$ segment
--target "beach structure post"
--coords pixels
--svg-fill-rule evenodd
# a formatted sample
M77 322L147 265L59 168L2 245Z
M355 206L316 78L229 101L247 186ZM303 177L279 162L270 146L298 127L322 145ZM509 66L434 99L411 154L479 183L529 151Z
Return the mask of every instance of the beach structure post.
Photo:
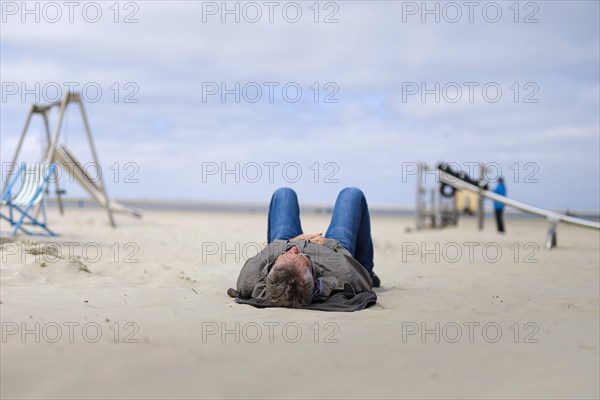
M417 164L416 182L416 201L415 220L415 226L416 230L420 230L423 226L423 222L421 217L423 210L423 203L422 199L424 194L424 189L420 183L422 178L421 162Z
M485 217L484 202L484 198L482 194L483 189L480 185L478 193L478 228L481 232L484 228ZM484 177L486 172L484 163L479 163L479 175L482 180Z
M424 162L419 162L417 165L416 178L417 182L416 193L415 224L416 230L423 229L429 225L431 228L438 229L448 225L457 225L459 215L457 206L454 195L454 190L448 194L444 194L444 184L439 176L440 172L436 164L430 165ZM428 173L435 175L435 185L426 188L424 176ZM447 200L452 200L450 204Z
M57 199L60 214L63 215L64 213L64 209L62 200L62 196L63 192L60 188L58 176L56 168L54 170L54 180L55 192ZM41 113L43 119L45 132L48 145L50 144L50 140L51 136L50 132L49 121L46 111Z
M83 103L81 100L79 95L77 95L77 102L79 105L86 132L92 155L95 163L98 167L100 166L91 131ZM103 176L102 172L99 175L100 186L102 190L105 200L105 208L107 212L111 226L115 227L114 217L110 206L110 202L107 194Z
M546 249L550 250L551 249L556 247L557 245L557 230L558 220L549 217L548 220L549 225L545 245Z
M17 146L16 151L13 157L12 161L10 165L12 166L16 166L16 162L22 146L23 142L31 121L33 115L35 111L36 106L33 104L27 116L25 124L21 132ZM11 176L17 171L9 170L6 177L5 182L2 188L2 194L5 191L11 179Z

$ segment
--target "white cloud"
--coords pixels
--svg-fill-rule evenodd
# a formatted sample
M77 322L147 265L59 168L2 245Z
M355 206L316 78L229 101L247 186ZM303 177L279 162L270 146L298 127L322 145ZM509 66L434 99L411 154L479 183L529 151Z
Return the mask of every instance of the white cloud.
M515 162L531 161L543 166L546 179L534 190L515 183L510 193L546 206L598 207L599 193L588 182L598 182L599 86L598 3L589 2L539 2L538 24L514 24L508 2L503 4L503 20L493 25L476 16L477 23L421 23L417 15L402 23L402 2L339 2L338 24L313 24L309 3L302 3L306 18L294 25L277 18L277 23L220 23L216 17L203 24L201 2L139 2L138 24L113 24L109 3L103 3L106 17L100 23L21 23L14 18L1 25L1 82L26 82L29 88L37 82L97 82L103 89L102 101L87 106L103 164L139 162L143 181L134 187L114 184L110 191L125 197L176 197L222 199L237 193L249 200L265 200L273 187L286 181L249 185L198 184L188 187L181 171L197 171L203 160L229 162L297 161L307 168L315 162L337 162L340 184L319 186L304 180L297 185L312 202L346 184L369 188L371 203L412 204L414 184L401 184L401 163L422 160L497 161L507 168ZM447 82L498 82L504 91L501 102L489 104L478 95L475 102L458 102L402 101L402 82L449 83ZM202 82L226 82L229 87L236 82L298 82L303 90L303 100L294 104L283 102L279 91L276 102L261 101L256 104L228 101L223 105L215 95L206 103L202 101ZM31 96L23 104L17 95L2 103L2 161L11 157ZM111 88L116 81L124 96L123 84L134 81L139 87L138 104L114 103ZM310 86L319 81L321 99L327 82L337 83L339 104L313 103ZM523 104L526 82L538 84L538 104ZM73 116L70 143L78 147L77 121ZM519 103L514 103L510 86L517 81L520 87ZM568 168L577 168L576 178L571 180ZM156 191L156 187L172 187L172 191Z

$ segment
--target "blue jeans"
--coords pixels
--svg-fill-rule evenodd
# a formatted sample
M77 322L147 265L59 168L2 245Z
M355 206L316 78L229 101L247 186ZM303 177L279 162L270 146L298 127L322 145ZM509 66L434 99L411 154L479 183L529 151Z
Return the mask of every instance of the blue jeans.
M368 272L372 271L374 266L373 259L373 245L371 236L370 217L365 196L360 189L350 187L342 190L336 200L330 225L324 237L337 240ZM297 195L291 188L280 188L275 191L270 202L268 221L268 243L278 240L289 240L303 233L300 220L300 213Z

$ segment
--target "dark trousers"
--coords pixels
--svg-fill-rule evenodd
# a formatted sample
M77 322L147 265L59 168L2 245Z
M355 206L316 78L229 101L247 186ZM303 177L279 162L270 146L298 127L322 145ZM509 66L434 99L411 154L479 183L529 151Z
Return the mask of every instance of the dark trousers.
M495 209L495 215L497 226L498 232L505 232L504 225L503 217L503 213L504 209Z

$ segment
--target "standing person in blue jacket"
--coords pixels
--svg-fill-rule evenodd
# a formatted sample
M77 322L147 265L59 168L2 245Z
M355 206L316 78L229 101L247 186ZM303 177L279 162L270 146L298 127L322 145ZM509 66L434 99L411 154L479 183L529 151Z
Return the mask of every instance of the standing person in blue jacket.
M494 209L498 232L503 233L505 232L504 225L503 214L505 205L502 203L494 201ZM506 189L503 177L499 177L497 185L494 191L494 193L504 196L506 196Z

